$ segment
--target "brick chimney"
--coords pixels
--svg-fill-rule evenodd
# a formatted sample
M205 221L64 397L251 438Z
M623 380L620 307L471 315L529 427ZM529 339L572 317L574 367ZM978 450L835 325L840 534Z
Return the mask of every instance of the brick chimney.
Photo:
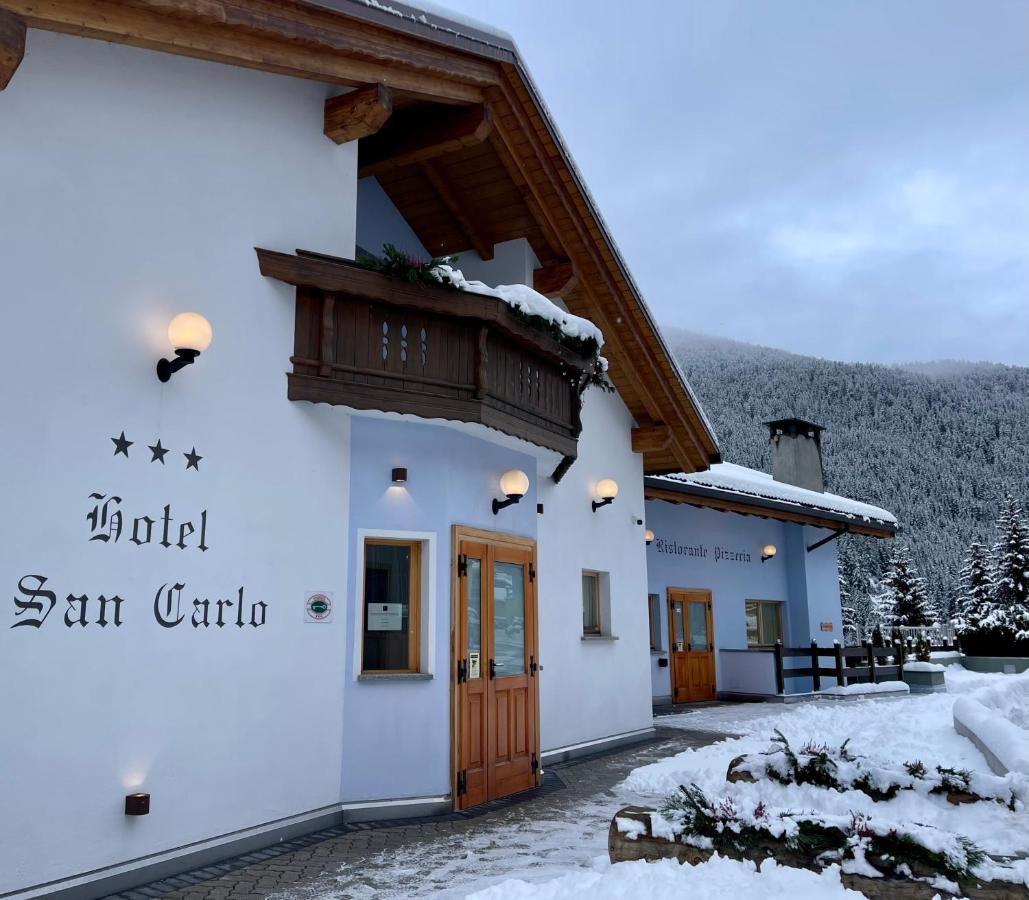
M819 492L825 491L821 449L821 426L801 419L789 418L765 422L770 432L770 442L773 446L773 468L772 475L774 480Z

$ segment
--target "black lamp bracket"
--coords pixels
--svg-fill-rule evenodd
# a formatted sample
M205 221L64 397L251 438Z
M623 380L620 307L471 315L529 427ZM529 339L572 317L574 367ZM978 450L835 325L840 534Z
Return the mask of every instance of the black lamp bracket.
M494 499L492 502L492 510L494 515L498 514L499 510L518 503L523 496L519 494L511 494L507 496L507 500L501 501Z
M158 361L156 369L159 380L163 383L168 382L173 374L188 365L192 364L201 352L197 350L183 348L175 350L175 360L162 359Z
M600 508L609 505L613 503L614 497L609 497L611 498L606 498L600 501L592 501L592 507L594 513Z

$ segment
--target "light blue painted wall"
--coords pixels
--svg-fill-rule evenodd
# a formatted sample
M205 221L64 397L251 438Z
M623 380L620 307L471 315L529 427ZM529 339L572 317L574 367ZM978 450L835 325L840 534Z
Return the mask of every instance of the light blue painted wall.
M668 650L667 593L668 588L692 588L712 591L714 640L716 649L746 649L745 601L754 599L784 602L784 635L787 645L807 645L813 636L825 646L842 637L835 542L808 554L805 547L829 532L783 522L658 501L646 501L646 520L656 539L648 548L648 592L660 595L662 649ZM666 652L652 655L652 693L656 699L670 696L670 669L658 666L658 658L668 658ZM716 654L716 678L720 687L728 679L721 671L733 654ZM718 558L717 548L750 554L750 562ZM761 548L770 542L779 549L775 558L761 563ZM707 556L676 552L671 545L706 548ZM797 678L786 685L793 692L810 687ZM832 622L833 632L820 632L822 621Z
M421 259L429 259L431 255L423 245L374 177L367 177L357 181L356 244L370 254L380 255L384 244L390 243L408 254Z
M353 417L351 430L350 557L354 561L347 593L347 644L339 650L347 654L344 687L342 798L344 802L444 795L450 790L450 686L449 681L451 525L458 524L536 538L536 460L448 427L402 420ZM429 681L371 682L356 680L353 632L357 603L357 570L364 562L358 543L358 529L432 532L436 539L434 616L436 669ZM491 499L500 498L499 475L515 467L530 475L530 490L520 503L492 515ZM407 486L394 488L389 480L392 467L408 467Z

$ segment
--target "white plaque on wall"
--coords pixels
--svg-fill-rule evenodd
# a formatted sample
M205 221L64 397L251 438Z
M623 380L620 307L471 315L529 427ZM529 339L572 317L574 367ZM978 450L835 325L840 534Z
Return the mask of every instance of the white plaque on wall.
M366 630L371 631L397 631L402 630L403 605L399 603L376 603L368 605L366 612Z

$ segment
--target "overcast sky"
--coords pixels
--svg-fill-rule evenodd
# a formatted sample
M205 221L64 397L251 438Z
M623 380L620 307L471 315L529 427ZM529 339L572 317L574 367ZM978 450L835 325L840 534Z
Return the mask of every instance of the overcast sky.
M963 357L1029 365L1029 0L703 0L442 0L446 5L512 32L645 296L660 322L837 359L890 362Z

